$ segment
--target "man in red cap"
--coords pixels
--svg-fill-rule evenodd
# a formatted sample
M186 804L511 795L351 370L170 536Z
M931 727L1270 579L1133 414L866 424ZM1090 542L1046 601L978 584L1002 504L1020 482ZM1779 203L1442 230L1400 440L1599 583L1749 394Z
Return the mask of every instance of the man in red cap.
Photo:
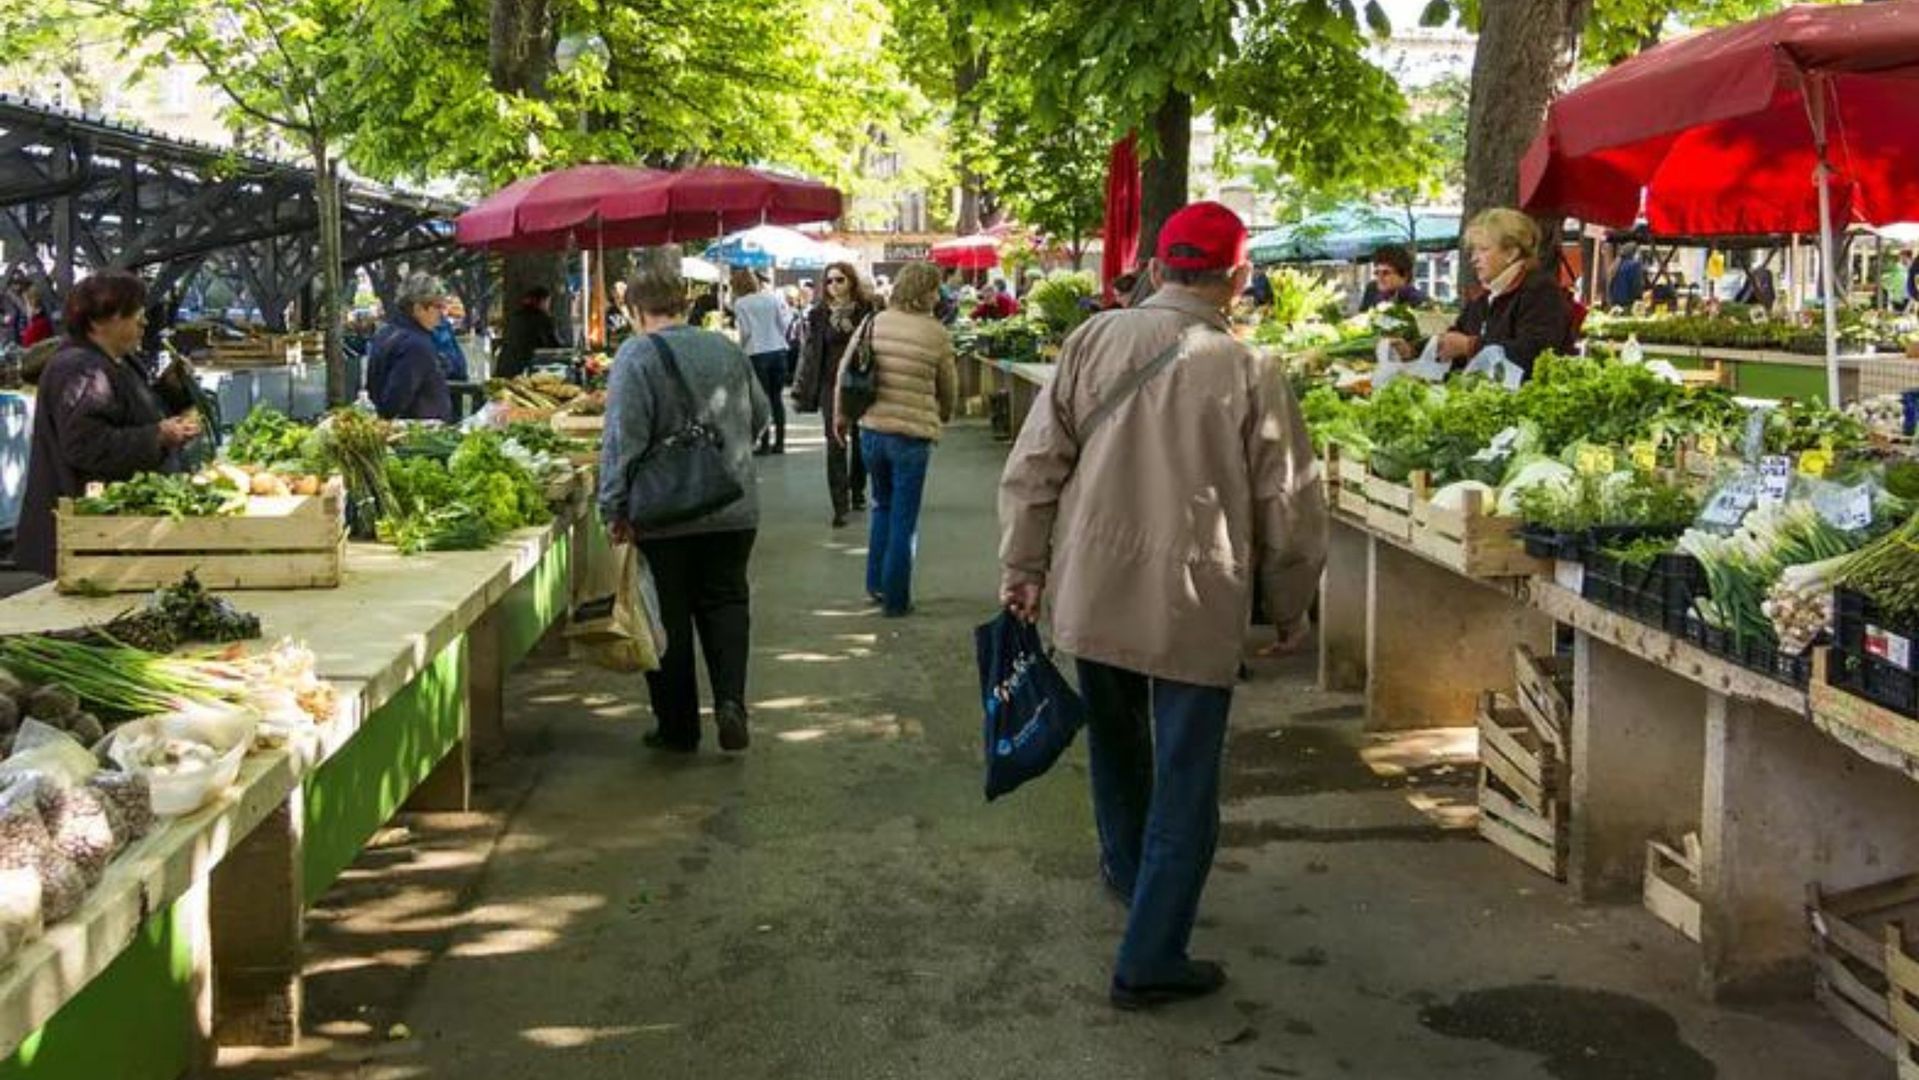
M1247 230L1233 211L1204 201L1179 210L1163 225L1150 275L1158 291L1138 306L1095 315L1065 341L1054 380L1030 413L1004 471L999 497L1003 603L1025 619L1037 619L1045 596L1057 645L1075 656L1087 705L1093 797L1105 884L1131 908L1109 993L1115 1006L1132 1009L1210 994L1226 981L1219 964L1190 958L1187 948L1217 841L1220 754L1257 586L1287 648L1303 646L1324 553L1326 519L1311 442L1282 372L1231 336L1226 311L1248 281Z

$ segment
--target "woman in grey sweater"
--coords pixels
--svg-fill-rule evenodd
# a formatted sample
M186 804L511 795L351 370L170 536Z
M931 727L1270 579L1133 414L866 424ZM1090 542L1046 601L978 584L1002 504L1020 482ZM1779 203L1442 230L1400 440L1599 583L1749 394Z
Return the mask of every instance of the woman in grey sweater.
M771 407L745 354L729 338L686 324L687 295L676 250L653 248L637 253L627 299L639 318L638 331L618 351L610 374L599 492L600 511L616 544L638 543L655 580L668 641L661 669L646 675L656 729L644 739L650 748L691 753L697 749L701 734L695 640L706 656L721 749L744 750L749 742L745 702L750 624L747 568L758 525L757 481L753 461L754 441L771 423ZM627 500L627 479L632 468L661 440L686 424L674 369L692 392L703 420L719 432L730 469L744 493L738 500L701 518L667 528L636 530Z

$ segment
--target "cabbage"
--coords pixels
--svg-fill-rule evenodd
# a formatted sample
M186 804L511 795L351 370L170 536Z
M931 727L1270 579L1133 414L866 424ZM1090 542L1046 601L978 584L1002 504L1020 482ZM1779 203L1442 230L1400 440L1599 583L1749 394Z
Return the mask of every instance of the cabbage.
M1557 461L1541 456L1516 462L1499 494L1496 512L1501 515L1517 515L1519 511L1518 500L1520 493L1530 488L1544 484L1569 486L1577 479L1574 470Z
M1462 511L1465 506L1467 492L1478 492L1482 497L1481 506L1490 505L1494 500L1496 492L1491 485L1474 480L1462 480L1445 486L1434 492L1431 498L1432 505L1438 508L1454 511Z

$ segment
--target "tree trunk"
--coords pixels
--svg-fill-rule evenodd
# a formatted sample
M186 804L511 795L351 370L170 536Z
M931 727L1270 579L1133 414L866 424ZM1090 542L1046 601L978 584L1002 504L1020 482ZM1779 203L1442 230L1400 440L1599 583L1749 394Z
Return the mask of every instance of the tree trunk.
M1519 195L1519 163L1527 147L1541 127L1548 105L1570 72L1576 59L1578 39L1593 0L1484 0L1481 11L1480 33L1474 60L1468 114L1466 177L1463 207L1465 221L1488 208L1517 205ZM1477 284L1469 256L1462 246L1461 295ZM1558 244L1558 219L1540 221L1552 246Z
M343 290L341 193L338 168L324 137L315 136L310 148L315 168L319 229L319 251L321 282L317 321L323 333L328 402L335 406L349 404L353 398L353 388L348 386L348 375L342 347L341 297Z
M496 91L542 100L547 97L546 81L552 69L555 45L549 0L491 0L489 51L490 81ZM561 255L545 253L510 254L503 258L501 309L503 317L514 309L527 291L539 285L553 291L555 319L563 326L568 320L568 306L564 301L564 265Z
M1187 203L1192 125L1192 101L1190 95L1171 90L1153 118L1156 147L1152 156L1142 162L1141 200L1141 223L1138 248L1142 261L1156 251L1157 235L1163 222Z
M955 100L970 130L978 132L981 122L981 111L974 96L977 89L986 79L986 61L984 55L975 52L963 56L954 69ZM986 210L986 196L983 177L968 161L962 161L959 169L960 201L956 231L961 235L973 235L981 230Z

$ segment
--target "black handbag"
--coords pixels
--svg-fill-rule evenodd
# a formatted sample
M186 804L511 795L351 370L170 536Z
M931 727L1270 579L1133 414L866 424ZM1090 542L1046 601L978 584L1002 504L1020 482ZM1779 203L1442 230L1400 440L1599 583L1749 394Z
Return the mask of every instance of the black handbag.
M675 354L660 334L647 335L665 368L670 383L677 388L679 405L673 427L663 436L656 436L646 451L630 465L626 479L627 515L637 530L665 528L701 518L740 500L746 491L728 464L724 438L717 425L702 416L699 403L678 365Z
M873 323L876 316L869 316L858 330L852 347L840 373L840 401L842 412L850 422L856 420L875 403L878 391L872 344Z

